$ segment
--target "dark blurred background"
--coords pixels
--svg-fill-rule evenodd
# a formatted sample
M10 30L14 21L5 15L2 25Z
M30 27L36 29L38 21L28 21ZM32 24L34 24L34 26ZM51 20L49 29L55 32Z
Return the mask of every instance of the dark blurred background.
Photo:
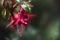
M32 8L32 13L36 14L37 16L36 17L29 20L29 23L27 31L26 30L25 32L23 28L23 37L22 40L60 40L60 0L32 0L31 4L35 7ZM6 24L7 26L8 21L9 20L7 20L3 18L2 18L1 14L3 9L1 5L0 7L0 40L21 40L19 36L17 31L12 30L11 28L5 29Z

